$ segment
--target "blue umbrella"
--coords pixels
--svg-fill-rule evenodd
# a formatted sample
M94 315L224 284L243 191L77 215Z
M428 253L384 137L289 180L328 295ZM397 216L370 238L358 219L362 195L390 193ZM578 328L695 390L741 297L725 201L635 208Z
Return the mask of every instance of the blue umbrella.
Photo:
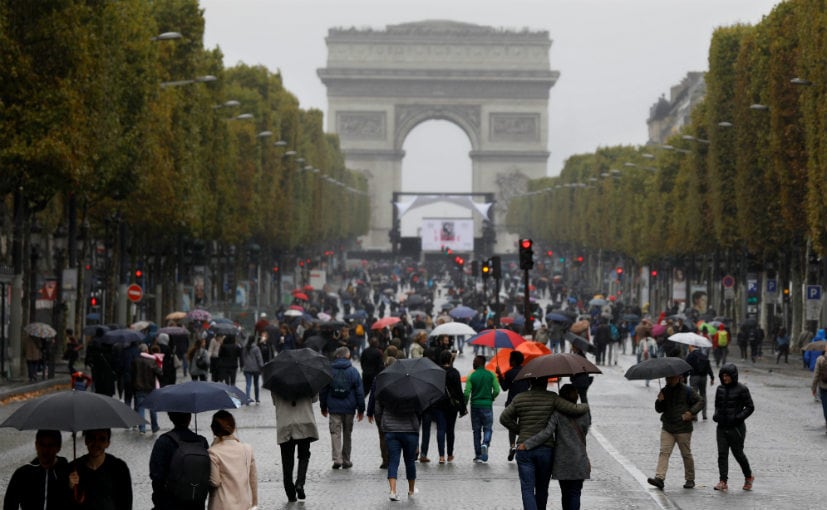
M243 391L239 388L222 383L202 381L190 381L179 384L170 385L151 391L144 402L146 408L156 411L167 411L191 413L196 413L213 410L233 408L238 408L247 403L248 399Z
M456 319L468 319L474 317L477 313L477 311L469 307L462 305L453 308L448 312L450 316Z
M115 345L116 344L122 344L127 345L134 342L140 342L144 340L144 335L137 331L127 328L122 329L117 329L106 331L98 341L103 344Z
M573 322L572 318L560 313L552 312L545 316L546 320L550 322L557 322L566 323Z

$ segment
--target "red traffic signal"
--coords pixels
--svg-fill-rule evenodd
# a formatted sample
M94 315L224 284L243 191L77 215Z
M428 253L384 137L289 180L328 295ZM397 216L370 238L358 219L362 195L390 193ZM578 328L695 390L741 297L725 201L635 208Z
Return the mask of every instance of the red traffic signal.
M135 275L136 279L138 279L142 278L143 274L142 270L139 269L135 271Z
M547 250L547 256L549 257L553 257L553 250Z
M273 273L278 273L279 271L279 267L274 265L272 269Z
M533 241L528 238L524 238L519 241L519 254L520 270L529 270L533 269L534 262L533 259Z
M652 277L656 277L658 274L657 270L651 270L650 274Z
M618 267L616 268L616 272L618 275L622 275L624 271L622 267Z
M97 297L95 296L91 296L89 299L89 306L92 308L98 307L99 306L99 302Z

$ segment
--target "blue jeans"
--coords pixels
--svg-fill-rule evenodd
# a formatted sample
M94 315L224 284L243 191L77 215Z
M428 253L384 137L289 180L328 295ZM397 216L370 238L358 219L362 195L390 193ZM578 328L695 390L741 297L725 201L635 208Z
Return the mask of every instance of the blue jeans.
M256 372L249 372L245 371L244 373L246 384L246 396L249 401L250 399L251 384L254 384L254 389L255 401L258 402L260 401L259 394L260 390L259 383L260 373Z
M827 423L827 390L819 388L819 393L821 402L823 409L823 414L825 419L825 423Z
M143 403L148 394L149 393L136 391L134 393L134 406L135 410L143 420L145 416ZM151 432L155 432L159 430L157 415L156 411L150 411ZM138 426L141 433L145 432L145 424L142 424Z
M389 456L388 469L388 479L398 479L398 468L401 456L404 455L406 474L408 480L416 480L416 452L419 440L419 433L393 432L385 432L385 438L387 443Z
M540 446L531 450L518 450L516 454L516 461L520 480L523 509L528 510L545 509L548 501L548 487L551 479L554 450L547 446Z
M493 420L493 408L478 408L472 407L470 411L474 442L475 458L479 458L481 454L481 445L490 446L492 434Z

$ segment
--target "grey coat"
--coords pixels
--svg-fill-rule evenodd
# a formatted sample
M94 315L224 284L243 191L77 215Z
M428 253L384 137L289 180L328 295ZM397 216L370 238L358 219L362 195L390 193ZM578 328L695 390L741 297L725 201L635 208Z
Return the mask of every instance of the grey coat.
M556 444L552 469L553 478L559 480L584 480L590 478L590 467L585 440L591 420L590 413L574 418L556 411L551 416L546 426L542 431L525 441L525 448L531 449L545 443L551 436L556 435ZM582 432L583 438L581 438L575 427L579 427Z
M260 373L264 363L261 351L258 345L253 344L249 348L245 346L242 350L242 366L244 372L256 373Z
M315 420L313 405L317 400L317 396L300 398L294 401L285 400L275 392L271 391L272 400L275 407L276 419L277 443L281 444L293 440L308 439L312 442L318 439L319 435Z

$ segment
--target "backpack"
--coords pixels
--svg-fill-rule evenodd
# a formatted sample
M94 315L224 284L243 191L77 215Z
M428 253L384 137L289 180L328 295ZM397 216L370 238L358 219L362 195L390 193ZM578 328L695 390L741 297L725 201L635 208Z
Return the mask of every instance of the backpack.
M361 324L357 324L355 328L355 335L361 337L363 337L365 333L364 326Z
M206 370L209 366L208 354L206 350L201 350L198 354L195 360L195 363L198 368L202 370Z
M728 344L728 333L724 330L719 330L717 334L717 338L718 338L717 342L719 347L726 347Z
M210 457L208 452L199 441L182 441L174 431L166 434L176 443L177 448L173 455L169 467L165 488L174 501L181 503L191 502L203 504L208 496L211 465Z
M620 339L620 334L619 330L615 324L614 323L610 323L610 331L611 339L614 341L619 341Z
M351 386L347 371L343 369L333 369L333 377L330 386L330 395L335 398L343 399L347 397L350 392Z

